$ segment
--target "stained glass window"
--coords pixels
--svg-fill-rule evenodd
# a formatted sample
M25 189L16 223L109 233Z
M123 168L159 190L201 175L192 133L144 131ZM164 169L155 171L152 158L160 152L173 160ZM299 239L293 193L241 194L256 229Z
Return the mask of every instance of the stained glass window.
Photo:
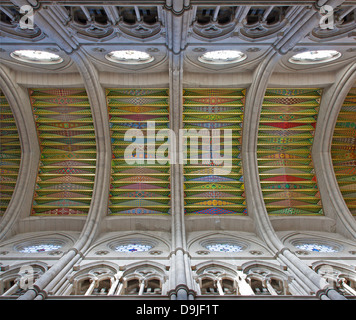
M225 243L216 243L212 244L206 245L206 247L209 251L216 252L239 252L243 251L243 247L235 244Z
M342 194L347 206L352 214L356 215L356 88L352 88L347 96L340 111L334 131L331 152L335 174Z
M46 252L56 250L61 248L62 247L61 245L51 244L38 244L36 245L32 245L26 246L20 249L19 252L26 253L35 253Z
M96 160L96 142L92 116L88 98L85 89L32 89L30 94L41 150L41 156L33 202L32 215L83 215L88 213L90 205L95 176Z
M153 247L150 245L143 244L137 243L131 243L129 244L116 246L115 251L120 252L144 252L149 250Z
M315 89L267 89L262 108L259 127L257 152L259 173L262 191L268 214L296 215L323 214L321 201L315 174L311 151L321 96L321 90Z
M334 247L322 244L314 243L307 243L303 244L297 245L295 247L302 250L313 252L328 252L328 253L332 252L336 252L339 251L335 248Z

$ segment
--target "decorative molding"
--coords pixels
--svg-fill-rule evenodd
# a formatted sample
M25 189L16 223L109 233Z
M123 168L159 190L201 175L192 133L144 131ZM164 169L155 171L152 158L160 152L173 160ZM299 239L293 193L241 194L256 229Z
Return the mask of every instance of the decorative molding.
M45 38L46 36L36 24L33 29L22 29L20 26L20 18L21 20L20 7L16 5L11 7L5 6L7 7L2 7L2 11L4 12L7 17L8 21L7 23L3 21L0 22L1 31L0 32L0 36L8 37L13 38L19 40L27 40L32 42L36 42L41 40ZM35 6L32 2L26 2L26 5L33 7L33 14L35 14L42 6L40 2L36 2ZM10 7L13 10L9 10Z
M152 25L146 23L142 21L139 21L132 25L130 24L125 23L124 21L120 21L117 26L117 30L122 33L123 36L128 38L132 38L136 40L152 40L156 39L160 36L161 36L163 31L163 27L161 23L160 22L156 22L156 23Z
M173 254L174 255L177 255L177 252L181 251L184 255L187 255L190 259L191 257L191 256L189 252L185 250L181 247L177 247L177 248L174 249L176 250L173 250L169 253L168 258L171 258Z
M316 28L309 34L308 38L313 41L320 43L321 42L333 41L341 39L353 38L356 39L356 33L355 35L356 25L356 21L345 24L339 21L336 21L333 29L326 29Z
M33 42L37 42L44 39L47 36L37 27L36 27L32 30L26 29L28 30L22 30L19 26L19 22L14 22L13 21L11 25L7 25L1 22L0 23L1 30L0 33L0 37L7 37L19 40L25 40Z
M236 6L230 7L224 11L224 18L219 18L220 6L216 6L214 9L210 8L210 16L206 12L204 17L198 16L209 10L202 7L198 12L197 10L190 31L193 35L201 40L209 41L215 41L222 40L228 37L238 37L245 41L253 42L266 40L273 38L278 38L282 36L284 31L291 25L291 20L294 16L296 11L298 11L297 7L283 7L274 5L267 7L255 7L252 9L248 6L242 7ZM230 17L227 16L230 8Z
M169 2L171 2L174 4L170 5L167 5L168 0L166 3L163 7L166 10L172 13L173 15L177 16L181 16L187 11L191 10L192 8L191 4L187 5L181 3L186 1L178 0L173 0ZM176 9L178 6L179 5L175 5L174 2L181 4L182 4L182 9L178 10L178 12Z

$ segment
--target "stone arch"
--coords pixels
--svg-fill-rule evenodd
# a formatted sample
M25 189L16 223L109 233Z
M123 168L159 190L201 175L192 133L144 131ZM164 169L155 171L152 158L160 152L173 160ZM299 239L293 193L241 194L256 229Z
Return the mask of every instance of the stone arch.
M140 241L152 243L155 246L151 249L155 251L159 250L159 254L164 253L168 254L170 250L171 246L169 242L165 239L155 234L148 233L134 232L129 232L118 236L115 234L109 236L101 239L92 245L90 251L94 253L95 251L99 250L99 251L103 250L112 249L112 245L116 242L122 242L135 240L136 241Z
M246 274L246 280L250 285L253 291L257 295L291 295L290 289L288 284L291 282L291 278L278 266L274 264L263 261L252 261L247 263L242 266L243 273Z
M76 272L69 278L69 282L72 283L73 287L71 291L71 295L108 295L110 292L110 290L117 279L119 271L119 267L115 264L110 262L95 262L97 263L92 263L83 267L83 269Z
M197 267L195 274L196 274L195 279L198 286L201 294L206 295L215 295L236 294L238 290L236 281L237 273L233 266L223 262L217 262L209 261L204 263Z
M245 235L240 233L237 235L233 233L211 231L213 232L207 232L201 233L197 236L190 240L187 245L188 249L190 253L196 252L196 250L200 251L202 249L206 250L202 245L207 242L215 240L218 241L225 241L234 243L242 246L243 251L257 251L263 253L268 254L272 253L269 248L258 239L254 234L247 231Z
M312 264L312 269L326 279L329 284L336 290L340 292L341 294L346 295L356 296L356 273L354 269L347 265L340 263L332 261L317 261Z
M43 274L47 271L48 267L46 263L38 261L31 261L33 262L16 264L11 267L0 274L0 295L9 296L19 296L26 292L28 289L32 288L33 283Z
M168 277L166 275L164 266L158 263L145 261L133 264L126 267L123 273L122 278L122 282L123 286L122 290L122 294L127 295L161 295L166 294L167 290L165 285Z

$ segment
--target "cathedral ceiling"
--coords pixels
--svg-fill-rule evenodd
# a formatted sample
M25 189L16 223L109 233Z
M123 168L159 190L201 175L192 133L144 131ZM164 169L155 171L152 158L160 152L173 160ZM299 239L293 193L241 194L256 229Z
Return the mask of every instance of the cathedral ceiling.
M224 1L218 5L210 1L177 1L181 6L169 1L138 1L133 4L128 1L30 1L34 15L33 27L27 29L21 24L24 14L19 11L26 1L2 1L0 9L1 41L0 56L3 64L15 73L16 77L26 80L41 150L41 155L32 207L32 214L49 215L88 214L95 176L96 146L95 136L91 132L94 127L89 101L83 86L73 54L82 55L95 66L105 87L112 151L111 175L108 215L135 214L166 214L170 212L170 169L166 166L149 166L140 169L120 163L124 152L123 129L140 126L144 120L156 120L160 129L169 129L169 76L171 55L181 58L183 75L183 129L228 127L233 133L233 169L227 179L212 175L213 167L200 168L184 165L185 214L217 214L248 215L244 185L243 167L240 158L246 89L251 82L251 76L270 52L278 49L275 44L289 41L291 29L296 34L297 24L308 12L322 10L312 1L254 1L253 6L247 1ZM325 29L319 23L288 51L282 53L273 73L282 77L276 89L273 83L265 94L260 118L257 149L259 178L267 212L271 215L294 214L322 216L323 210L311 153L323 88L321 83L305 84L302 79L306 74L319 79L326 79L324 84L331 84L336 73L355 60L356 18L356 5L354 1L345 1L333 11L333 29ZM337 50L340 57L325 64L292 63L291 57L309 50ZM42 50L59 56L61 61L55 64L33 64L14 57L13 50ZM337 123L342 139L334 138L334 144L350 150L350 162L354 156L354 138L346 139L342 133L344 120L354 125L354 110L344 109ZM350 210L354 210L354 191L348 191L347 186L352 185L353 163L348 163L351 167L346 171L339 170L338 182L343 186ZM239 50L242 59L225 64L203 55L215 50ZM136 50L151 57L136 64L121 60L111 52L119 50ZM56 77L51 83L56 89L37 88L36 78L45 74ZM148 79L143 87L156 89L132 91L121 87L137 88L137 79L145 75ZM338 168L343 153L334 146L333 159ZM124 77L129 80L132 74L131 83L124 86L115 85L115 80ZM284 74L291 81L300 84L283 86ZM241 74L238 87L229 80ZM153 74L161 74L163 80L157 81L157 77L149 77ZM63 86L69 74L71 85ZM3 127L2 133L8 140L8 133ZM16 165L4 169L17 171ZM45 78L39 87L47 86ZM110 80L108 74L119 75ZM202 89L193 89L192 82ZM218 92L212 88L226 87ZM52 36L55 28L58 37ZM14 141L12 149L19 145Z

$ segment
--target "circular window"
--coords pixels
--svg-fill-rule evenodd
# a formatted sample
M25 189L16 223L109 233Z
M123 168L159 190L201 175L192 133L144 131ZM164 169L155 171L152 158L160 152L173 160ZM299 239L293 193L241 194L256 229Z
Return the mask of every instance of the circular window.
M316 50L312 51L307 51L300 53L297 54L293 56L289 59L290 62L296 64L313 64L324 63L332 61L338 59L341 55L341 53L337 51L333 50Z
M291 244L296 248L300 250L302 250L306 252L312 252L329 253L338 252L342 250L342 246L336 243L330 241L315 239L297 239L299 240L292 241Z
M42 240L38 240L40 241L29 242L19 245L15 247L15 250L22 253L33 253L50 252L56 250L57 250L63 247L63 243L60 241L54 241L48 240L50 241Z
M216 243L208 245L206 247L209 251L218 252L239 252L243 251L243 247L242 246L226 243Z
M328 253L333 252L337 252L340 250L334 246L317 243L304 243L302 244L295 245L296 248L307 251L312 252L324 252Z
M142 252L146 252L155 247L156 243L152 241L147 240L135 239L126 239L128 240L114 241L108 244L108 247L112 250L117 252L126 253Z
M138 243L128 243L130 244L120 245L116 246L114 250L118 252L142 252L149 251L152 247L151 245L147 245Z
M105 56L107 60L118 63L131 64L140 64L152 62L154 59L151 55L147 53L142 51L132 50L121 50L117 51L113 51L109 53Z
M198 58L198 60L204 63L217 64L224 64L235 63L240 62L246 59L248 57L243 52L234 50L219 50L215 51L210 51L205 53Z
M11 57L17 60L24 62L40 64L57 64L62 62L63 60L59 55L52 53L44 51L32 50L16 50L10 54Z
M212 240L208 240L201 242L201 245L205 248L211 252L216 252L233 253L240 252L244 251L247 247L247 245L243 243L238 242L233 239L210 239Z

